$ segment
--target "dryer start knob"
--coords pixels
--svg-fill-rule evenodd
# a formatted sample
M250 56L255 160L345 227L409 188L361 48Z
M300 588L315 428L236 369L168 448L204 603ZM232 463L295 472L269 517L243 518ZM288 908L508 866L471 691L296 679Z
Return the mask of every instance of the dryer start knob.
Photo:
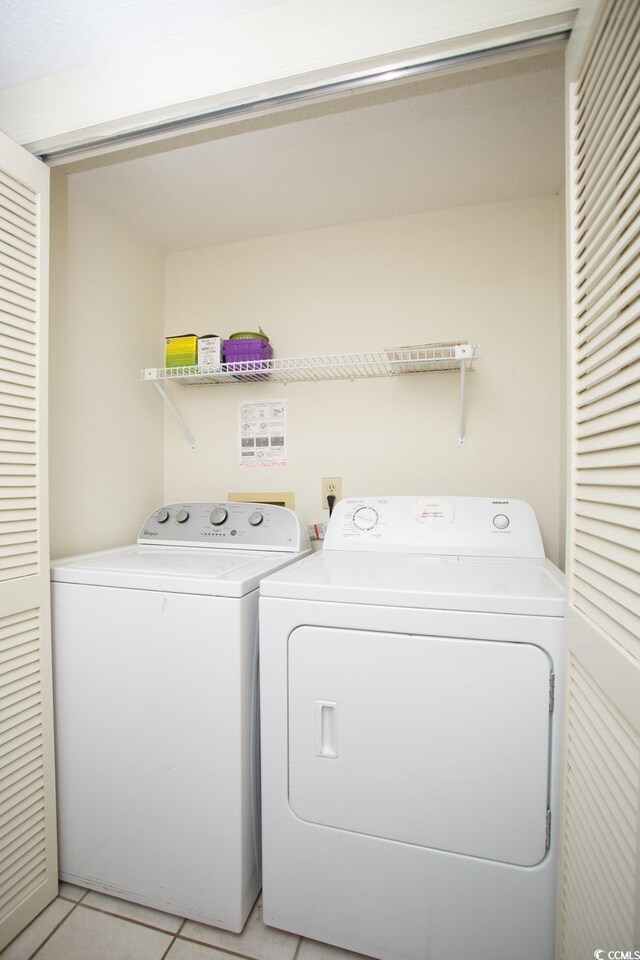
M217 526L223 524L226 520L228 516L228 511L223 507L218 506L212 510L209 516L210 523Z
M493 522L494 526L498 529L503 530L509 527L510 523L509 517L504 514L499 514L493 517Z

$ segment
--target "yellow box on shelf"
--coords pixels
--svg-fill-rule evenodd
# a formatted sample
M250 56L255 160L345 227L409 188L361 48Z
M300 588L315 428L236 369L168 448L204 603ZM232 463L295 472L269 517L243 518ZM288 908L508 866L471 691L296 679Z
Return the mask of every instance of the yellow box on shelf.
M197 353L198 337L192 334L166 338L165 359L165 367L194 366L197 364Z

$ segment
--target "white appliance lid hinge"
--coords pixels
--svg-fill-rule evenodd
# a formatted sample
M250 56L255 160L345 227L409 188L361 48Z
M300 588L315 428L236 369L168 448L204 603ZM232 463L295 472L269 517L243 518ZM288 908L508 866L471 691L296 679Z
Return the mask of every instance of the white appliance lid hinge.
M550 849L551 839L551 810L547 808L546 817L546 850Z
M555 676L554 672L551 672L549 682L549 712L553 712L554 708L555 698Z

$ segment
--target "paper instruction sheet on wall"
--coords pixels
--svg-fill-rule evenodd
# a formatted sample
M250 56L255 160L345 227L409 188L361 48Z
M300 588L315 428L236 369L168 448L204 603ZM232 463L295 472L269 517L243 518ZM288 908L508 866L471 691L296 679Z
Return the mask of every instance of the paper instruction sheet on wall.
M287 462L286 447L286 400L272 400L260 402L239 403L239 464L247 466L285 466Z

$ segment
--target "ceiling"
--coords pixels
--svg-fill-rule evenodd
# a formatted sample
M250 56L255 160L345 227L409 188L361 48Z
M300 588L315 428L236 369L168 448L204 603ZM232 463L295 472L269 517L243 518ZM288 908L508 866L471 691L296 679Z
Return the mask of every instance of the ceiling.
M318 106L213 130L206 142L135 158L74 174L72 179L113 209L121 218L163 250L172 251L351 222L418 213L435 209L556 193L562 188L564 167L562 51L483 67Z
M2 56L0 60L0 89L20 84L191 29L276 4L283 0L105 0L0 0L0 15L2 38Z

